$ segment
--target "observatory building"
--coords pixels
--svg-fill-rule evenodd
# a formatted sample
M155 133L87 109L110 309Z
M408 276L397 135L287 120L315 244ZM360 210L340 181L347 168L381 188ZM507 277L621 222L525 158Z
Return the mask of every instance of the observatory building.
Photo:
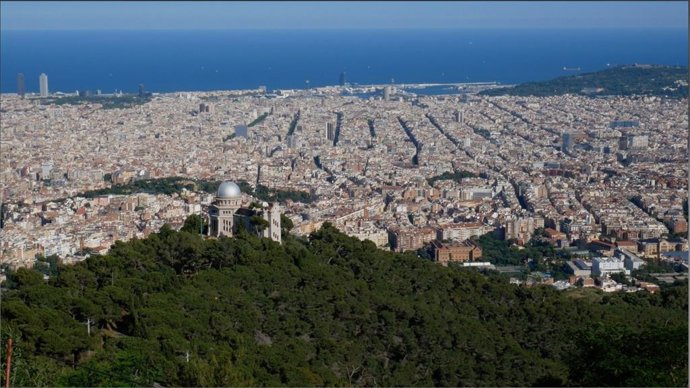
M219 187L215 198L208 211L209 219L208 235L213 237L230 236L235 235L240 227L244 227L248 231L260 237L268 238L281 243L281 209L277 202L270 205L266 201L262 203L260 208L242 208L242 194L238 184L224 180Z

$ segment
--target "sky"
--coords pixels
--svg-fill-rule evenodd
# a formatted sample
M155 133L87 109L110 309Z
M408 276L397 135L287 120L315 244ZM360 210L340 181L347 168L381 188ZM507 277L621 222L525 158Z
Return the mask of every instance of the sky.
M330 2L79 2L35 2L2 0L0 4L0 31L19 30L112 30L177 29L181 30L230 29L357 29L496 28L683 28L688 29L688 1L618 2L581 1L563 2L427 2L374 2L352 1Z

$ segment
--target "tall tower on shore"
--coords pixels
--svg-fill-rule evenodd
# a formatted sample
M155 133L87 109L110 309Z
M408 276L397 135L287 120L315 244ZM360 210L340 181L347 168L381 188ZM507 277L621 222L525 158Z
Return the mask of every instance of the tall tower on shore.
M18 95L22 98L24 98L26 89L25 84L25 77L23 73L19 73L17 79Z
M48 85L48 76L44 73L43 73L39 76L40 96L43 97L48 97L49 92Z

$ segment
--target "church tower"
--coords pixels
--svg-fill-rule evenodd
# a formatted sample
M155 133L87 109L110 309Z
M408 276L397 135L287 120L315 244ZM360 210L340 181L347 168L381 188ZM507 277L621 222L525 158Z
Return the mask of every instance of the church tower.
M278 202L274 202L269 208L265 210L269 222L269 226L268 230L269 234L267 237L279 243L282 243L281 238L281 210L280 206Z

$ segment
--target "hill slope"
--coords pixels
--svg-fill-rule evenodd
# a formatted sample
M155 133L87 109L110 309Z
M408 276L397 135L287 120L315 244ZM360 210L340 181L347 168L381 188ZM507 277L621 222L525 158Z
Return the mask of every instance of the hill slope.
M634 65L615 67L595 72L560 77L548 81L523 83L514 87L485 90L479 94L490 96L508 95L517 96L550 96L568 94L593 95L619 95L623 96L638 95L665 96L677 98L688 97L688 67L682 67Z
M659 295L639 294L604 295L597 292L562 293L546 287L528 289L509 285L504 279L467 270L445 268L410 255L379 251L371 242L349 238L327 225L305 241L289 237L282 245L244 235L234 239L204 240L193 234L166 229L145 239L116 244L107 256L94 257L73 266L59 267L59 275L46 284L33 270L18 270L10 278L12 288L2 294L3 342L10 334L16 342L12 385L132 385L233 386L258 385L444 385L448 386L609 385L687 385L687 284L671 288ZM84 323L93 322L90 337Z

